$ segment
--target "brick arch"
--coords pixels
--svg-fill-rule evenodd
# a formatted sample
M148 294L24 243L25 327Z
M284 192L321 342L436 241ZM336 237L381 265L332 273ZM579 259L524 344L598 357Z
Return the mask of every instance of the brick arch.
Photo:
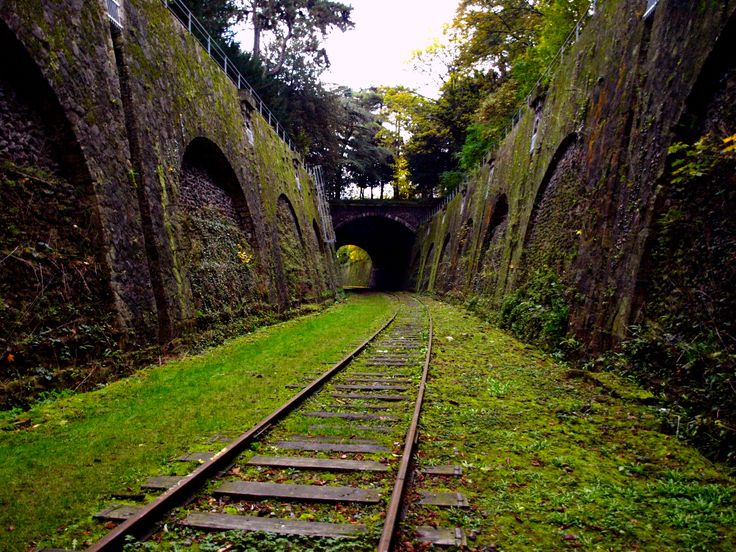
M280 268L282 273L283 291L289 304L297 304L315 296L315 279L310 266L304 235L292 203L286 194L282 193L278 197L276 207L276 235L280 256L279 255Z
M639 235L642 253L630 272L637 277L631 284L633 297L629 309L620 307L617 316L620 325L634 324L673 336L672 342L703 343L704 328L718 336L723 351L695 363L696 369L682 369L681 357L671 345L663 347L663 362L673 367L673 381L697 389L707 388L705 375L733 374L733 367L723 360L736 351L733 339L723 339L719 336L734 336L734 313L736 309L736 263L730 261L736 257L736 193L736 175L732 164L721 158L707 174L680 184L673 182L676 161L685 159L684 154L673 154L668 157L665 171L658 181L647 217L647 229ZM685 108L674 128L673 143L693 144L700 140L719 150L724 146L722 140L736 131L736 60L733 54L736 49L736 14L732 14L697 76L685 102ZM680 313L687 313L688 325L678 323L685 317Z
M199 209L203 207L210 207L216 209L224 216L240 227L251 237L253 232L253 222L246 199L234 169L220 147L208 138L200 136L190 141L182 154L180 184L178 198L178 206L182 208Z
M577 133L574 132L567 135L559 144L548 165L537 191L527 225L524 237L524 244L526 249L534 237L535 231L538 225L540 215L549 199L556 189L558 170L567 159L570 153L579 142Z
M423 258L423 263L421 272L421 276L417 291L427 291L429 287L429 283L431 275L434 256L434 242L430 243L430 244L426 254Z
M52 371L100 357L105 349L114 349L122 336L116 332L123 323L116 311L108 260L105 256L97 193L73 120L30 53L4 21L0 21L0 47L7 62L0 64L0 182L0 203L3 221L0 225L0 251L11 252L3 260L0 276L0 296L6 300L0 325L0 372L4 373L9 353L15 357L14 370L20 379L30 375L29 370L47 369Z
M382 210L378 209L372 209L351 215L335 223L335 230L354 222L362 218L375 217L383 218L397 222L416 235L418 224L414 224L405 218L394 214L386 213Z
M451 273L452 255L451 249L449 246L451 239L451 235L448 231L444 238L438 259L438 266L434 282L432 286L436 291L443 292L447 292L451 284L452 277Z
M312 228L317 245L320 253L324 255L326 251L325 248L325 243L321 235L320 229L316 219L313 217L312 224Z
M477 267L478 271L482 271L485 258L493 244L497 242L498 238L505 229L506 224L508 217L509 209L508 200L506 194L500 194L495 200L491 212L491 217L483 238L480 248L480 253Z
M297 233L304 247L304 239L301 227L295 210L291 201L288 196L284 193L279 195L277 202L277 207L280 206L287 208L290 214Z
M231 317L240 315L249 299L256 299L259 277L259 273L252 220L243 190L231 164L217 144L202 136L192 139L185 149L181 159L179 185L175 198L175 216L179 227L177 256L181 263L191 293L197 324L202 328L214 323L227 322Z

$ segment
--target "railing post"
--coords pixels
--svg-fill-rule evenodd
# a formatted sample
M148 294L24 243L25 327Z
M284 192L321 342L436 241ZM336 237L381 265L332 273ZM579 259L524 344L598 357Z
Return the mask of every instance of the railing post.
M188 30L191 34L192 26L192 15L191 11L188 10L188 23L187 28L188 26Z
M237 87L240 91L241 87L241 77L240 73L238 73L237 86Z
M209 35L207 37L207 51L211 56L211 39Z
M224 69L226 76L227 74L228 64L228 60L227 56L224 56Z

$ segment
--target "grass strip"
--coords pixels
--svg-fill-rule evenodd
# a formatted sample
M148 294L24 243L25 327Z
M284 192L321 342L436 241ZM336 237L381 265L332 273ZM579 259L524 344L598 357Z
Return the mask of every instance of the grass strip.
M188 451L217 449L225 445L210 443L218 435L234 437L270 413L297 391L285 388L286 384L302 383L299 378L316 376L327 369L326 362L334 363L379 326L393 312L394 302L389 296L378 294L359 294L322 312L266 327L195 356L144 369L133 376L94 391L40 403L21 415L23 429L18 429L18 412L10 411L0 416L0 501L0 550L26 550L34 545L80 547L97 536L90 515L110 502L109 495L134 490L149 476L164 474L172 459Z
M633 394L615 399L610 379L602 386L593 378L586 378L533 347L521 343L459 308L428 299L435 323L435 345L425 406L421 418L419 466L450 464L463 466L463 477L421 476L411 491L416 498L419 491L454 491L467 495L471 509L413 508L405 525L403 549L413 549L413 526L424 525L463 527L470 536L469 547L473 550L563 550L573 548L588 550L736 550L736 487L726 468L713 464L676 436L662 433L659 406L647 406Z

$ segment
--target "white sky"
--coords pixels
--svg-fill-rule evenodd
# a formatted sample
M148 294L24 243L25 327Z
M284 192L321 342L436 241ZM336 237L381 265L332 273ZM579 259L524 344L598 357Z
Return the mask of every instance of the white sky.
M323 74L322 81L326 83L344 85L359 89L375 85L404 85L432 98L437 96L436 84L432 84L426 76L412 72L407 62L411 55L412 50L421 49L432 43L435 38L441 38L443 25L451 22L458 4L458 0L343 0L353 6L352 17L356 27L344 33L333 31L325 44L331 63L330 69Z

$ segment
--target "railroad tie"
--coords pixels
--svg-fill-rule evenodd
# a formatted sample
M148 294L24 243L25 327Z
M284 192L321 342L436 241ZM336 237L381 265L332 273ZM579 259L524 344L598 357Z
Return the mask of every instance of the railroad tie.
M351 372L352 377L353 376L379 377L387 377L404 376L408 375L402 373L396 374L388 372Z
M462 467L455 465L442 465L440 466L429 466L421 469L420 472L427 475L450 476L462 476Z
M385 434L389 432L388 428L381 426L355 426L350 424L338 426L318 424L316 425L310 425L307 427L308 431L328 431L332 432L339 431L349 431L353 432L355 431L376 433Z
M358 377L356 378L347 378L341 381L346 384L362 384L366 383L387 384L398 384L407 385L412 383L409 379L390 378L392 377L376 378Z
M467 546L467 540L464 531L460 528L436 528L429 526L420 526L416 528L418 540L438 546L451 546L462 547Z
M182 462L196 462L203 463L208 461L218 453L215 452L192 452L177 458L177 461Z
M316 458L269 456L254 456L247 463L251 465L264 466L275 468L329 471L343 472L362 471L384 472L388 471L388 467L380 462L370 461L362 461L339 459L324 459Z
M451 507L468 508L469 504L467 499L463 494L456 492L428 492L420 491L421 499L418 504L445 507Z
M141 488L145 489L162 490L166 490L174 486L180 482L185 477L179 476L158 476L149 478L146 482L141 485Z
M228 481L214 491L214 495L224 495L233 497L262 500L269 499L279 499L291 501L325 502L378 503L380 499L379 490L344 486L327 486L292 484L268 483L241 481Z
M333 412L320 411L316 412L309 412L304 414L303 416L323 418L338 418L348 420L362 420L395 421L397 418L393 416L389 416L373 414L345 413L341 412Z
M372 444L379 444L375 439L369 439L357 438L353 436L345 437L330 435L310 435L290 435L287 440L294 441L307 441L316 442L339 443L349 443Z
M349 393L332 393L331 397L339 399L371 400L386 401L391 401L395 402L407 400L406 396L398 395L381 395L371 394Z
M298 450L318 452L369 453L387 453L391 451L385 446L374 444L334 443L305 441L278 441L275 446L278 448L289 450Z
M367 531L366 525L356 524L341 524L278 519L239 515L206 513L192 513L179 523L185 526L210 530L221 530L260 531L276 534L310 536L335 538L355 536Z
M392 391L403 392L407 390L408 388L404 386L386 385L356 385L339 384L332 386L336 389L345 390L358 390L363 391L367 390L386 391Z
M113 505L92 516L97 519L112 521L124 521L137 514L141 507L118 505Z

